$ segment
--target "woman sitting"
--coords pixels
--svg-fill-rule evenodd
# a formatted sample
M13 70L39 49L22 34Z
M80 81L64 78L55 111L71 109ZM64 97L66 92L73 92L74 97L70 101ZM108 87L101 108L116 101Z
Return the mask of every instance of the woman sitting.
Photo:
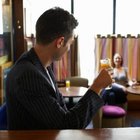
M126 68L125 68L122 66L123 62L123 60L120 54L116 53L114 56L113 61L113 72L115 81L112 85L112 88L108 90L104 89L102 90L101 95L104 100L105 104L115 105L117 104L121 104L127 102L127 99L126 86L128 86L128 76Z

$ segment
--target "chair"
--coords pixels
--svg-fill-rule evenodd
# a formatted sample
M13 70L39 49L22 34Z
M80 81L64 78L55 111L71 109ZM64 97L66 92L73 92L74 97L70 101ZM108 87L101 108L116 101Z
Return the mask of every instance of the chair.
M108 127L112 128L115 127L125 127L125 122L127 111L127 102L125 102L125 103L113 105L114 106L110 105L104 105L102 109L102 115L103 113L102 118L102 127L106 127L104 128ZM112 115L113 112L113 117ZM111 107L111 111L110 109Z
M113 105L110 104L111 98L108 98L108 100L106 104L102 107L102 116L101 125L102 123L101 127L104 128L111 128L120 127L124 127L125 125L125 121L127 110L127 102ZM122 94L120 93L122 92L118 90L118 95ZM110 91L106 94L107 96Z
M102 128L112 128L121 127L125 127L125 121L126 111L121 107L114 105L116 106L112 105L104 105L102 108Z
M11 68L13 64L13 63L14 62L11 61L7 62L3 64L0 65L0 88L1 86L0 93L0 105L2 105L5 101L5 83L7 75Z
M6 103L5 103L1 105L0 108L0 130L6 130L7 128L7 116Z
M88 87L89 86L88 83L88 79L86 78L81 77L77 76L71 76L73 77L69 77L65 79L70 81L70 86L77 86Z
M124 127L125 125L125 120L127 112L127 103L123 103L125 104L119 104L114 106L110 105L105 105L99 109L95 116L94 117L92 121L93 121L94 127L95 128L109 128L120 127Z
M70 81L70 86L75 86L88 87L89 85L88 84L88 80L89 79L78 76L73 76L71 77L67 77L65 80L65 81L68 80ZM69 103L69 99L65 98L65 102L66 102L68 108L71 108L72 107L79 101L80 97L75 98L73 100L73 104L71 104Z

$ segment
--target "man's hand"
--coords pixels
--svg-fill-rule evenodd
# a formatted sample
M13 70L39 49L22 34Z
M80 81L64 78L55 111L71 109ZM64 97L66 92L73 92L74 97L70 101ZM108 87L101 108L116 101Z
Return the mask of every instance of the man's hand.
M105 88L112 83L113 79L112 73L108 74L110 73L106 70L104 69L103 68L95 79L90 87L90 89L96 92L97 93L99 93L102 88Z

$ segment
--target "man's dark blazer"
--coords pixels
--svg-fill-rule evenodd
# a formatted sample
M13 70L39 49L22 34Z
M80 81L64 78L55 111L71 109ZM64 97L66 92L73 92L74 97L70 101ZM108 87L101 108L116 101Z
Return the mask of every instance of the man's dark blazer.
M47 68L54 84L56 90L53 88L51 83L48 78L48 73L47 75L46 70L42 65L40 61L33 48L29 51L22 55L12 68L7 77L6 84L6 98L8 118L8 129L12 130L43 129L76 129L85 128L99 108L103 105L102 99L95 93L89 89L86 93L74 107L68 110L66 106L63 98L57 87L55 78L52 71L50 67Z

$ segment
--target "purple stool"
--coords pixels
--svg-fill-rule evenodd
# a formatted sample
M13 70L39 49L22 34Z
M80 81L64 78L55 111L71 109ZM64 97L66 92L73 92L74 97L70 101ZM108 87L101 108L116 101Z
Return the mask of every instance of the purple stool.
M105 128L111 128L120 127L124 127L125 125L125 121L126 111L122 108L118 106L108 105L104 105L102 108L102 116L103 114L102 119L102 127Z

